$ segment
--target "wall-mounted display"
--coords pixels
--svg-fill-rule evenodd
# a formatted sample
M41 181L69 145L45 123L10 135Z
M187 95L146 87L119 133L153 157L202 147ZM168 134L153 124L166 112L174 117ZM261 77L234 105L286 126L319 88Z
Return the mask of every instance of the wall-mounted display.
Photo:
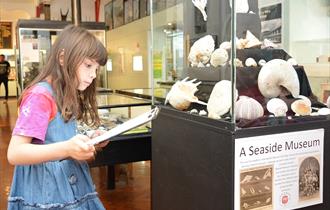
M0 22L0 49L9 49L13 47L12 44L12 22Z

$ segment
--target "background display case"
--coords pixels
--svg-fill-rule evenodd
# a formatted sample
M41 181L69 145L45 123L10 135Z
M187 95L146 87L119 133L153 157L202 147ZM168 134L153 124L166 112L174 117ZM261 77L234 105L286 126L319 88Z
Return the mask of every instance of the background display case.
M27 20L19 20L17 23L17 37L19 53L18 66L18 70L17 74L20 91L22 91L30 81L32 81L39 72L41 68L45 65L46 60L51 48L52 43L56 40L56 38L61 31L66 25L71 24L71 22L61 21L28 20ZM83 22L82 21L81 26L86 28L92 33L105 45L105 23ZM105 67L102 67L98 79L98 87L107 87L107 73Z
M330 181L327 176L330 172L330 154L326 151L330 150L330 114L323 90L330 79L330 56L329 3L321 0L312 3L295 1L237 0L196 0L183 2L162 12L152 11L154 54L159 54L157 46L164 36L158 31L165 18L170 25L175 24L182 33L181 46L177 45L183 52L181 70L177 73L179 81L173 85L167 96L169 104L163 106L157 119L153 122L152 167L152 209L232 209L238 210L253 209L326 209L330 207L329 185ZM305 17L308 24L298 28L294 21ZM304 13L296 11L297 7L301 8ZM186 107L178 102L188 102ZM165 52L162 61L167 61ZM305 43L310 49L302 48ZM314 25L311 20L318 21ZM188 80L183 79L188 76Z

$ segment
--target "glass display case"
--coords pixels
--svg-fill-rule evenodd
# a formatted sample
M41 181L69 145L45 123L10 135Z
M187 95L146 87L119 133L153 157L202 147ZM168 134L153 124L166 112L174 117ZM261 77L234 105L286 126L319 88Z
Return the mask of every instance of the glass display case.
M50 51L52 43L53 43L58 35L61 31L66 25L71 24L71 22L61 21L28 20L19 20L17 24L17 37L19 53L18 66L18 73L17 71L18 79L18 83L21 91L25 88L28 83L33 80L43 66L45 65L47 57ZM84 22L80 25L86 28L92 33L105 45L105 23ZM103 66L98 77L98 87L107 87L107 74L106 70Z
M165 103L152 127L152 208L157 210L168 209L231 209L239 210L254 209L315 209L319 210L329 208L330 199L329 180L330 146L330 104L328 85L330 77L330 2L323 0L310 1L286 0L187 0L163 11L151 10L153 34L153 64L162 68L153 70L155 79L153 85L157 88L160 82L172 82L172 86L166 97ZM165 62L176 56L171 52L165 51L158 45L167 39L166 32L169 25L176 25L175 31L181 34L181 41L174 45L183 53L178 64L176 81L171 81L167 78L158 78L167 71Z

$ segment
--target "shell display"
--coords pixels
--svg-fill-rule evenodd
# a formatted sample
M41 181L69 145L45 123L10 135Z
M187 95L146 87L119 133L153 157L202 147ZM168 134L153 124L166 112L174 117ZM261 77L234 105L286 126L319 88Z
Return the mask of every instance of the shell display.
M185 79L181 81L177 81L172 87L171 89L167 95L165 100L165 104L169 103L175 108L179 110L184 110L188 108L192 102L197 103L204 105L206 105L206 103L199 101L197 97L195 96L194 95L198 89L197 90L197 86L202 82L194 83L197 80L195 79L188 81L188 78L185 78Z
M198 40L193 44L191 48L188 56L188 60L191 62L191 66L195 67L196 65L197 67L200 62L204 64L205 64L208 62L215 47L215 43L213 37L210 35L206 35Z
M256 67L257 65L256 61L252 58L247 58L245 62L245 66L250 67Z
M205 11L205 8L207 4L207 0L192 0L192 3L195 4L193 5L199 9L203 16L204 21L207 21L207 15Z
M269 100L266 107L269 112L273 114L274 114L275 117L284 116L286 116L287 110L288 112L288 107L286 103L281 99L277 98L271 98L273 99Z
M273 98L278 97L281 93L285 93L284 91L285 89L291 93L294 98L298 97L300 89L300 86L298 76L295 70L289 63L284 60L278 59L274 59L267 62L261 69L258 76L258 86L261 93L264 97L269 98Z
M262 44L259 39L252 34L249 30L247 30L246 37L247 42L244 47L246 48L250 48L260 46Z
M235 104L235 116L237 120L240 119L242 119L253 120L263 116L264 115L264 111L262 106L259 102L252 98L245 96L240 96L238 101Z
M297 114L295 115L303 116L310 115L312 111L312 110L311 106L309 102L303 99L299 99L295 101L291 104L291 110L295 113Z
M225 65L228 60L229 56L227 51L225 49L219 48L217 49L212 53L211 57L210 62L212 66L216 67L221 65L221 66Z
M208 116L209 117L215 119L220 119L222 115L223 115L229 111L232 105L232 95L231 91L232 85L231 81L225 80L224 80L217 82L213 89L210 95L207 106ZM234 95L236 101L238 95L238 91L236 89Z

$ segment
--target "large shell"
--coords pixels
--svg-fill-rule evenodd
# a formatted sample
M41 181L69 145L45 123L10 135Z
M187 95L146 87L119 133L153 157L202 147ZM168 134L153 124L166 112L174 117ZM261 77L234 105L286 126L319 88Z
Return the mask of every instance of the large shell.
M299 99L295 101L291 104L291 107L292 111L298 115L304 116L309 115L311 114L312 110L310 103L306 100L302 99Z
M206 35L195 42L192 46L189 54L188 59L191 63L192 66L196 66L201 62L204 64L206 64L209 60L213 51L214 51L215 45L213 37L210 35Z
M228 60L229 56L228 57L228 53L225 49L220 48L216 49L212 54L211 57L210 62L212 66L216 67L221 65L221 66L225 65Z
M274 99L269 100L267 104L267 109L270 113L275 114L273 115L277 117L280 116L286 116L286 112L288 111L288 107L286 103L281 99L277 98L272 98Z
M197 90L197 86L202 82L194 83L196 79L188 81L188 78L183 79L185 80L179 81L178 81L174 84L169 92L166 97L165 104L169 103L175 108L179 110L184 110L188 108L192 102L199 103L205 105L207 104L205 102L199 101L197 97L195 96L194 95Z
M236 119L242 119L253 120L263 116L264 115L264 111L262 106L259 102L252 98L245 96L240 96L239 100L235 103L235 113Z
M193 5L199 9L203 16L204 21L207 21L207 15L205 11L205 8L207 4L207 0L192 0L192 3L195 4Z
M300 87L299 82L298 76L295 70L289 63L284 60L278 59L274 59L267 62L261 69L258 76L258 86L261 93L264 97L269 98L273 98L279 96L285 87L292 95L295 99L299 94Z
M224 80L217 82L213 89L210 95L210 97L207 106L208 115L210 118L219 119L221 118L221 116L228 112L231 107L232 103L232 94L230 90L231 90L231 81L225 80ZM235 100L236 101L238 95L238 91L236 89L234 94Z

